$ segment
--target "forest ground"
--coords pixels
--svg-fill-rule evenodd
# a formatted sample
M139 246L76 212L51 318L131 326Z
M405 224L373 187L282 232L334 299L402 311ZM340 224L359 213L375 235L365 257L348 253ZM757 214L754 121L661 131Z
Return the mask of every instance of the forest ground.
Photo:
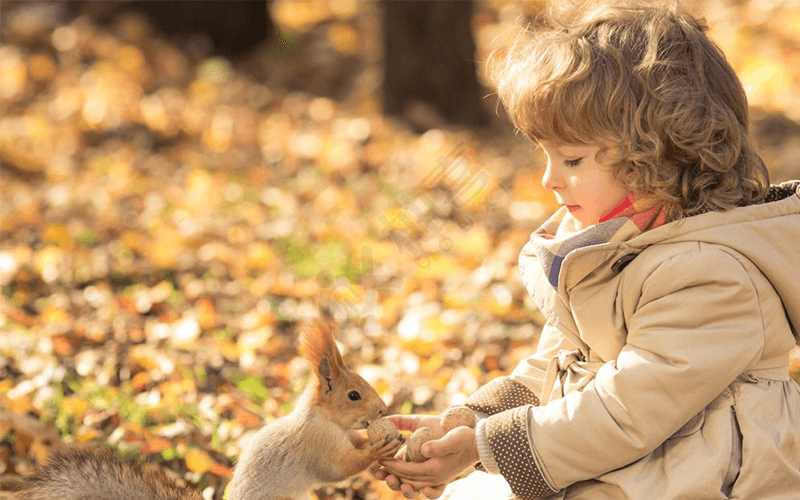
M242 61L212 56L207 38L167 38L142 17L124 16L102 26L89 16L65 20L52 4L0 4L2 39L0 50L0 287L0 409L0 473L5 480L32 473L58 443L95 443L147 458L199 489L205 499L220 498L243 446L260 426L289 411L309 372L297 350L297 334L305 321L325 313L339 323L338 339L347 363L371 382L393 412L439 412L533 353L542 322L517 275L517 254L529 235L556 206L539 182L542 159L509 125L488 89L486 103L493 122L480 130L447 126L427 105L412 106L401 120L380 113L381 54L376 9L370 2L278 2L273 8L280 35ZM750 98L759 146L776 182L800 177L800 9L794 2L690 2L708 15L712 34L741 76ZM537 10L539 3L479 2L474 23L478 62L507 37L508 29ZM365 475L319 492L320 498L400 498L381 484ZM792 376L800 381L800 358L793 358Z

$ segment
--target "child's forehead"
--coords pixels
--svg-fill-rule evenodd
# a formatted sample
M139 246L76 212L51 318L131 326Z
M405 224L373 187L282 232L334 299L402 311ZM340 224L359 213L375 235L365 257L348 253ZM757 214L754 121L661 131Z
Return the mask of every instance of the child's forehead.
M538 140L536 144L546 152L551 151L555 151L563 153L567 153L573 151L585 151L589 150L600 149L600 144L587 143L569 142L554 140Z

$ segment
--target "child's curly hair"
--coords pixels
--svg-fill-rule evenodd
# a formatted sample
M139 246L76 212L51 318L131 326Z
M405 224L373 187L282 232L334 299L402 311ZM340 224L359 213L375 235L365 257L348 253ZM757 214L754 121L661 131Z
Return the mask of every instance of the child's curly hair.
M665 5L650 1L634 3L585 2L557 12L553 10L520 34L510 48L491 54L488 69L498 87L498 94L515 126L535 141L548 140L566 143L599 143L613 153L603 160L614 165L614 177L628 192L651 198L664 205L670 218L679 218L711 210L725 209L763 201L769 186L769 174L755 149L750 130L747 101L743 87L719 48L707 38L705 23L679 10L675 1Z

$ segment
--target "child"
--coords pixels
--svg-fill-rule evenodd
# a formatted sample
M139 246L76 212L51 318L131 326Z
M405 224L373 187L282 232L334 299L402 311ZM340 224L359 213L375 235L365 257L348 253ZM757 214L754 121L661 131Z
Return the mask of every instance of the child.
M444 485L475 463L482 470L448 486L445 495L453 498L586 499L800 499L800 390L788 376L789 352L800 338L800 181L769 187L767 169L753 148L744 89L719 49L706 37L704 24L673 6L650 2L616 4L599 1L557 13L525 32L505 54L495 54L490 61L501 98L514 124L543 149L549 161L542 182L563 206L531 236L518 259L523 283L547 319L535 355L519 364L509 376L493 380L467 399L480 418L476 431L462 426L423 447L426 463L384 462L376 475L410 497L420 492L432 498L442 495ZM435 417L393 416L400 429L430 426L438 438L444 434Z

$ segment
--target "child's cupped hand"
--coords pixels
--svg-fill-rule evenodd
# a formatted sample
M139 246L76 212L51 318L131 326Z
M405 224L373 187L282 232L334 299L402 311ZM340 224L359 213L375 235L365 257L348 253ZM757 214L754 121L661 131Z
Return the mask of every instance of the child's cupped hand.
M384 480L391 489L402 492L406 498L413 498L420 493L429 498L438 498L443 492L446 484L456 477L464 470L479 460L477 450L475 430L467 427L459 427L446 434L436 416L419 415L399 416L401 415L387 417L400 431L413 431L421 427L427 427L431 429L434 439L424 444L421 449L422 455L427 458L423 463L404 462L400 453L392 459L379 461L380 468L372 472L379 479Z

